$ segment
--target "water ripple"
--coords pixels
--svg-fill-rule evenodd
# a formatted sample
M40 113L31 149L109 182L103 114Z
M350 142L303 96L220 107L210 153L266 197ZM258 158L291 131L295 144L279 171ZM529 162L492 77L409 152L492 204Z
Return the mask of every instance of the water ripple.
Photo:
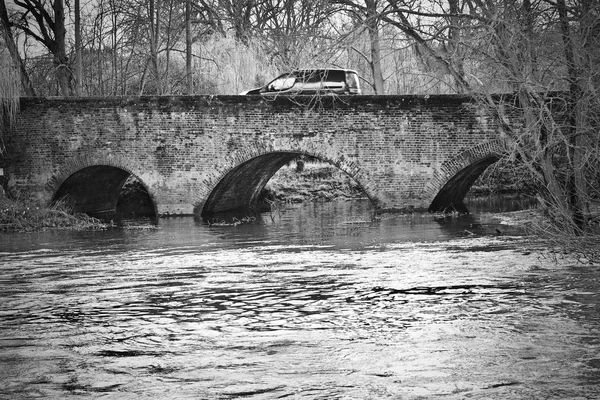
M293 221L284 222L284 227L263 225L228 230L191 224L181 218L150 232L106 232L81 238L47 237L27 250L22 243L9 245L21 250L0 252L0 398L106 397L111 398L301 398L305 399L490 398L592 398L599 394L600 352L599 267L576 267L549 262L523 250L527 243L517 238L449 237L448 228L424 227L428 240L402 240L404 233L370 236L377 230L404 229L389 219L382 224L344 224L354 229L328 228L315 238L303 233L281 240L281 230L297 232Z

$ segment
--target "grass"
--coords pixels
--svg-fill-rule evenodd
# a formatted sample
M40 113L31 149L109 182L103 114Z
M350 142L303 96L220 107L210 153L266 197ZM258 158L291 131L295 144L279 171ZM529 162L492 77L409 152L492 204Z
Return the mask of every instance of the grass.
M27 232L42 231L51 229L92 230L105 229L111 226L96 218L83 214L72 214L66 205L60 202L52 206L44 206L27 201L7 199L0 194L0 231L8 231Z

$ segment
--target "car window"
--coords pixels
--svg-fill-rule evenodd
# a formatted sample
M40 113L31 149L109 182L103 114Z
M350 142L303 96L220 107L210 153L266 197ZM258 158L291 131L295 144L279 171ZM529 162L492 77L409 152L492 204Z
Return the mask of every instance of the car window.
M333 82L344 82L344 71L340 71L334 70L335 71L327 70L309 70L307 71L302 71L298 74L298 78L305 83Z
M313 71L302 71L301 76L302 82L307 83L316 83L324 81L326 79L325 72L326 71L319 70L315 70Z
M334 70L332 71L328 71L327 81L340 82L344 82L345 80L345 71Z
M293 75L286 74L279 77L272 81L267 87L267 91L281 91L289 89L295 85L296 79Z
M357 74L352 72L348 72L346 75L346 80L349 88L354 89L358 89L359 87L358 78Z

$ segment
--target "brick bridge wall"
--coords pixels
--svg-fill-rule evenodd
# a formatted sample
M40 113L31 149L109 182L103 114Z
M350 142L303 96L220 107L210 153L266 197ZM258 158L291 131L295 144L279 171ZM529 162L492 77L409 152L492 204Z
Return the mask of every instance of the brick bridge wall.
M376 207L381 209L410 207L439 209L459 203L477 176L501 156L503 150L494 121L467 96L363 96L336 98L285 98L268 99L250 96L185 96L179 97L92 98L72 99L22 99L20 113L13 130L3 135L7 152L0 161L5 173L6 189L10 194L31 197L47 202L65 193L77 197L80 211L95 211L116 206L117 192L130 173L143 181L160 214L205 214L251 204L262 187L279 168L299 154L311 155L335 165L358 182Z

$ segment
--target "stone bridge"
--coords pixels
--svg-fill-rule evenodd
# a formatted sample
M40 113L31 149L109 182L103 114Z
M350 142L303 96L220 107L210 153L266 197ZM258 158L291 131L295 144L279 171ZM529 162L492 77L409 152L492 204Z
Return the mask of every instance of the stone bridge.
M254 205L262 188L276 171L299 155L310 155L336 166L359 183L377 210L412 207L437 211L462 206L462 200L478 176L504 154L504 148L495 121L468 96L429 96L281 97L269 99L258 96L199 96L100 98L25 98L21 100L21 111L12 129L2 135L7 152L0 159L6 191L10 194L50 202L67 195L74 199L76 211L95 213L115 209L121 187L130 174L139 179L148 191L158 215L196 214L207 216L215 213Z

